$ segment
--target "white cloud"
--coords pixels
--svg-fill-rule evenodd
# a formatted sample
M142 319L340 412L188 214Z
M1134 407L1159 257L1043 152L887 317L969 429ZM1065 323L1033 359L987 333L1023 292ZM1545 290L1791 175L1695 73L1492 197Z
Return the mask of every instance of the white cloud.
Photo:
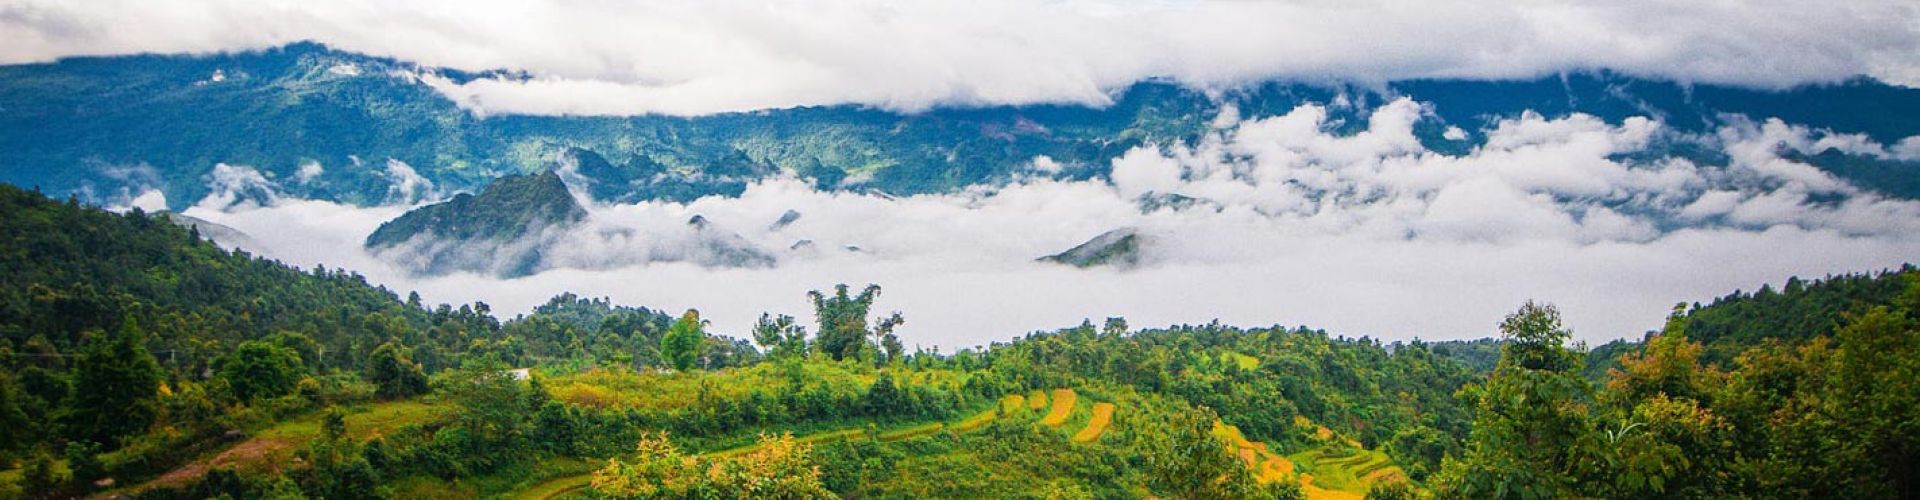
M272 205L279 197L278 187L257 170L251 167L219 163L205 176L210 192L196 204L205 209L220 210L241 206Z
M1371 82L1420 77L1525 78L1596 67L1684 81L1777 87L1867 74L1898 83L1920 82L1920 10L1901 0L1810 2L1537 1L1531 2L1428 1L1296 2L1078 0L1074 1L670 0L656 2L361 0L195 0L186 2L6 0L0 6L0 62L40 61L67 55L242 50L313 39L345 49L468 70L504 68L528 71L528 80L429 81L457 102L483 112L567 114L692 114L816 104L857 103L910 111L938 104L1107 103L1113 90L1144 78L1165 76L1206 88L1274 78Z
M325 169L320 163L313 161L309 161L301 163L295 174L295 180L301 183L305 183L310 182L324 173Z
M418 174L411 166L404 162L396 159L388 159L386 163L386 170L385 175L389 183L388 197L387 202L408 205L429 201L438 195L433 182Z
M1838 183L1839 202L1811 200L1809 186L1748 164L1780 165L1784 144L1818 144L1828 134L1802 128L1731 130L1696 140L1740 158L1731 166L1699 166L1681 159L1626 161L1673 132L1645 119L1608 123L1581 114L1554 120L1531 114L1490 126L1489 144L1459 157L1425 151L1409 134L1424 106L1407 100L1382 107L1356 135L1334 135L1323 108L1306 105L1281 116L1241 119L1192 146L1140 147L1115 161L1112 181L1062 181L1036 177L995 189L902 197L819 191L789 176L755 182L741 196L591 207L588 221L542 251L548 271L508 280L470 274L419 278L359 249L365 236L404 207L362 207L280 198L266 205L203 203L188 213L250 233L262 254L304 265L346 266L400 290L418 289L432 301L487 301L506 315L527 310L564 290L666 309L699 307L722 332L742 334L762 311L808 316L802 293L838 283L880 283L888 290L879 308L903 310L912 321L902 332L909 344L967 346L1105 316L1126 316L1136 326L1178 323L1305 324L1355 336L1450 338L1489 336L1501 316L1529 297L1561 304L1581 339L1633 337L1658 325L1671 306L1787 278L1890 268L1920 255L1920 202L1887 199ZM1147 265L1126 271L1076 269L1032 261L1118 227L1153 235ZM717 268L686 257L704 242L685 222L695 215L780 259L778 268ZM1138 197L1148 192L1194 196L1210 201L1186 209L1140 210ZM787 226L771 224L790 209L804 215ZM814 241L814 251L787 251L800 240Z

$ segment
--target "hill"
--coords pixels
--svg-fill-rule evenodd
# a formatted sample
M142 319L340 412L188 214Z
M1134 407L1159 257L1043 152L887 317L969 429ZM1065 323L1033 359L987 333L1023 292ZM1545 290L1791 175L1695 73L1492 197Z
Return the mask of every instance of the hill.
M365 246L384 258L409 263L409 268L428 274L445 274L456 270L510 276L528 275L541 268L541 248L554 236L586 218L587 212L575 200L558 174L549 171L536 174L503 177L491 183L477 194L460 194L447 201L417 208L383 224L367 237Z

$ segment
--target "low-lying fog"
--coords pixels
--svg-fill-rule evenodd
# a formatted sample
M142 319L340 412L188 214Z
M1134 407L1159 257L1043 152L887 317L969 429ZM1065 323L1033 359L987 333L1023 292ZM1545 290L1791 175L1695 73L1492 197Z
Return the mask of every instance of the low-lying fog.
M1613 124L1582 115L1553 120L1530 115L1496 124L1472 153L1456 156L1429 152L1413 137L1412 124L1430 110L1405 99L1378 109L1364 132L1345 136L1328 133L1324 108L1306 105L1284 116L1244 120L1228 109L1213 136L1193 147L1139 148L1114 162L1111 181L1050 181L1051 159L1035 159L1033 178L992 189L901 198L818 191L798 179L778 178L758 182L737 198L711 197L684 204L591 205L589 219L544 252L548 270L513 280L471 274L419 278L367 254L360 244L379 224L404 212L407 206L362 207L269 196L264 203L218 192L185 212L249 234L251 251L309 268L316 264L353 269L398 291L418 290L429 303L483 301L510 317L565 291L662 309L698 308L719 333L741 336L763 311L812 318L803 293L838 283L883 285L876 312L903 310L905 343L950 350L1110 316L1124 316L1136 327L1212 321L1238 325L1307 325L1354 337L1446 339L1491 336L1500 317L1530 298L1559 304L1578 338L1594 342L1639 335L1659 325L1672 306L1802 277L1893 268L1920 256L1920 202L1885 199L1782 155L1835 149L1855 155L1920 160L1920 138L1887 145L1776 122L1736 124L1709 136L1686 136L1641 118ZM661 245L673 245L694 214L778 257L773 268L712 268L681 262L649 262ZM1120 227L1146 235L1139 267L1082 269L1034 261ZM1674 142L1693 142L1723 151L1730 165L1708 166L1641 153ZM215 184L230 189L273 189L239 166ZM1184 208L1143 209L1139 200L1170 194L1201 199ZM802 216L784 227L773 223L791 209ZM811 250L789 250L800 239L815 242Z

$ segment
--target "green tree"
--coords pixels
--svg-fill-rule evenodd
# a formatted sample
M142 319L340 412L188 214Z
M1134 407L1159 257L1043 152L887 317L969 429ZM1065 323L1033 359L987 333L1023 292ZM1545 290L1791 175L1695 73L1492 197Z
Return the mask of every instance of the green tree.
M904 317L897 311L869 327L868 315L874 301L881 291L881 287L871 284L856 295L850 295L848 285L840 284L835 286L832 297L815 290L807 293L814 307L818 324L816 349L836 360L849 359L867 359L879 364L887 363L889 357L897 357L900 350L897 338L892 332L898 326L904 323Z
M1529 301L1499 325L1505 343L1498 365L1483 385L1467 386L1461 393L1476 410L1464 460L1449 463L1440 480L1442 488L1466 498L1558 498L1575 496L1574 451L1582 439L1592 434L1585 401L1592 387L1578 374L1581 358L1563 344L1572 334L1562 326L1557 308Z
M671 367L680 371L685 371L693 368L705 343L704 329L706 322L700 319L698 311L690 309L676 320L661 339L661 354Z
M129 319L123 326L109 334L97 332L89 337L75 362L72 401L66 428L70 439L90 441L116 446L122 437L142 432L153 423L160 409L157 393L162 381L162 372L157 362L144 345L144 333Z
M34 440L31 436L35 435L38 425L28 417L22 406L27 396L15 381L11 373L0 371L0 429L7 429L7 432L0 432L0 465L11 464L20 453L28 449Z
M394 398L405 397L426 392L428 388L427 379L421 366L411 360L406 347L389 340L376 348L370 356L368 368L368 377L376 386L377 395L386 398Z
M797 324L792 316L782 315L775 317L763 313L754 327L754 341L767 351L769 357L776 359L792 359L806 356L808 344L805 328Z
M106 475L105 467L99 458L100 447L97 443L78 441L68 442L64 452L72 480L80 490L90 489L92 482Z
M1260 490L1251 473L1238 458L1226 452L1228 443L1211 432L1218 418L1212 411L1203 408L1196 411L1176 412L1168 416L1166 421L1154 423L1162 432L1141 433L1140 453L1144 468L1148 472L1147 485L1154 493L1173 498L1254 498Z
M306 371L299 353L293 349L265 341L244 341L219 363L218 375L227 381L236 397L244 402L258 398L274 398L292 393L297 383Z

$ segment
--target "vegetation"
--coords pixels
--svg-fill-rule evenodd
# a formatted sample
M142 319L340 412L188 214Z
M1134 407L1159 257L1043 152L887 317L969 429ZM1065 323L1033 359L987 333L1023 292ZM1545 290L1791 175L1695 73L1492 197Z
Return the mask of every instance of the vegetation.
M1306 328L1237 328L1213 324L1135 331L1120 317L951 353L903 350L896 334L904 315L874 315L881 287L811 292L815 332L793 317L762 315L748 342L713 335L695 310L677 316L563 294L527 314L500 321L485 304L428 307L338 270L303 271L212 246L189 230L137 211L118 215L0 185L0 429L0 496L46 498L118 493L143 498L400 498L583 494L610 497L1220 498L1909 497L1916 495L1915 425L1920 399L1920 270L1834 277L1677 308L1656 335L1590 349L1575 343L1551 304L1527 302L1498 325L1500 339L1385 343Z
M162 188L174 209L189 206L210 193L205 179L218 164L251 166L291 195L360 204L410 202L387 161L396 160L446 192L475 191L500 174L535 173L563 166L595 181L583 188L599 201L690 200L709 194L738 195L748 181L785 170L829 189L872 190L899 195L956 190L1036 174L1032 159L1045 155L1061 165L1060 178L1106 176L1111 160L1136 147L1197 142L1227 105L1247 116L1277 116L1305 103L1351 102L1354 106L1326 106L1330 121L1347 130L1364 126L1371 107L1400 95L1435 104L1415 130L1432 150L1458 153L1476 146L1482 125L1533 110L1552 118L1579 111L1616 123L1628 116L1658 116L1667 128L1702 135L1731 120L1773 118L1893 144L1912 134L1920 111L1920 91L1865 79L1782 91L1651 80L1601 72L1577 72L1516 81L1443 80L1384 82L1379 87L1269 82L1219 93L1148 81L1123 89L1108 106L1043 105L940 109L908 114L850 105L722 114L697 118L479 115L467 112L413 75L427 74L461 83L480 77L522 78L506 70L474 74L346 52L311 43L297 43L264 51L172 56L77 57L54 62L0 67L0 158L0 181L65 193L87 191L104 200L122 189ZM1910 199L1920 191L1903 162L1831 151L1803 159L1859 186ZM1674 148L1702 165L1725 165L1728 159ZM1443 140L1448 125L1470 133L1469 141Z

